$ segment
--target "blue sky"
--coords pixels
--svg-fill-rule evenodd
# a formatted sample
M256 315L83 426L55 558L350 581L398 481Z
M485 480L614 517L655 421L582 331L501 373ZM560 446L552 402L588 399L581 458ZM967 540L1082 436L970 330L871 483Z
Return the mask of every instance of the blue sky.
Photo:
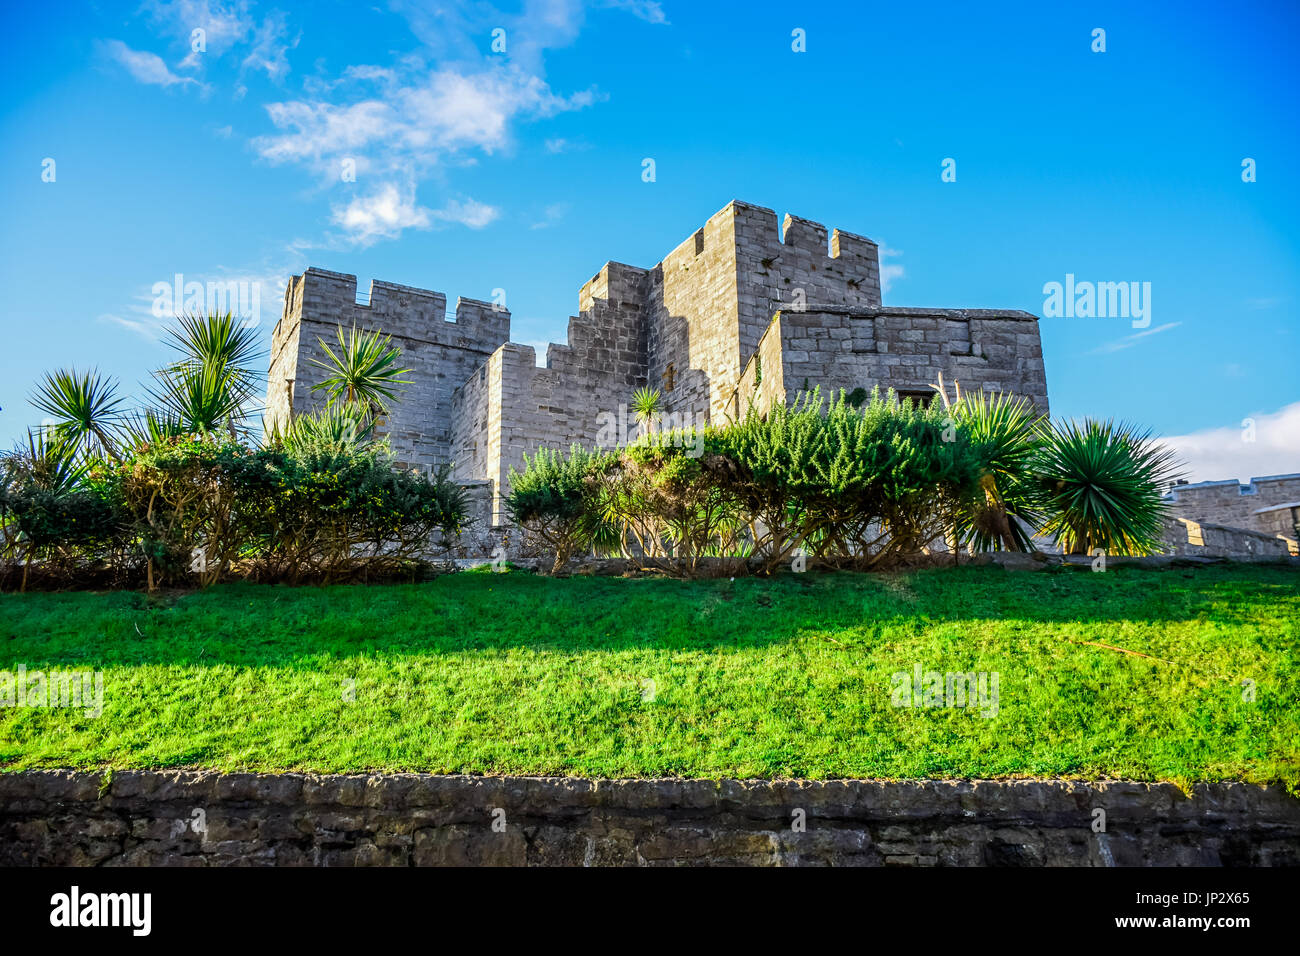
M561 340L580 285L610 259L650 266L734 197L873 237L886 249L887 305L1020 308L1042 315L1048 281L1150 282L1150 325L1136 330L1128 318L1044 318L1041 327L1053 414L1135 419L1181 445L1198 480L1300 471L1300 234L1298 66L1300 6L1292 2L1220 4L711 4L614 0L513 5L319 2L275 5L186 0L172 3L11 6L0 45L6 68L0 119L2 206L0 277L7 292L0 352L0 442L9 445L40 418L26 399L44 369L97 365L132 391L166 357L151 310L153 284L173 280L261 280L263 333L277 321L284 277L309 265L475 298L505 289L516 342ZM945 158L956 160L956 182L940 181ZM1242 182L1243 159L1256 160L1256 182ZM492 52L493 29L504 29L506 53ZM642 181L643 159L655 159L656 181ZM806 51L792 50L792 30L806 31ZM205 51L192 51L193 29L205 29ZM1245 418L1255 420L1255 442L1241 441ZM354 183L340 176L343 159L356 162ZM1093 52L1096 28L1105 29L1105 52ZM54 182L43 181L44 160L54 159Z

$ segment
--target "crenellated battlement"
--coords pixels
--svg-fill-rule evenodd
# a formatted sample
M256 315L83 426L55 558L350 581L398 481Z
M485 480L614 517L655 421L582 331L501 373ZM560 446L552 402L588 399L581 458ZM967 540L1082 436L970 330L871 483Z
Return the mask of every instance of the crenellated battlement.
M1030 397L1046 411L1046 385L1035 318L1025 313L961 309L886 309L882 303L878 244L868 237L737 200L726 204L649 269L609 260L578 289L578 314L568 318L566 339L546 346L545 367L537 367L534 347L510 342L510 312L489 301L460 297L450 313L445 293L375 279L359 296L356 276L311 267L289 281L284 315L275 332L268 386L268 421L318 405L320 339L333 342L335 326L375 328L392 336L411 378L383 427L401 463L420 465L453 461L458 480L492 481L491 520L501 517L511 470L537 449L604 442L601 422L623 417L637 387L658 388L663 412L689 420L714 423L748 405L750 393L761 390L767 402L782 401L806 387L892 387L900 393L928 394L939 373L968 387L1009 390Z

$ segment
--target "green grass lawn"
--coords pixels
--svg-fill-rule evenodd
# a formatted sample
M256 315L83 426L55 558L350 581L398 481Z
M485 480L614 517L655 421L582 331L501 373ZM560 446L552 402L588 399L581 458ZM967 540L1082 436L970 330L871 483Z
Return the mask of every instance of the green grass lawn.
M235 585L150 599L141 593L0 594L0 670L103 670L103 715L64 708L0 707L0 767L82 767L346 771L389 770L613 776L946 777L1067 776L1189 781L1233 779L1300 785L1300 573L1280 566L1225 566L1194 569L1062 569L1026 574L985 567L923 571L904 575L818 574L687 583L658 579L546 579L519 572L458 574L420 585L299 588ZM895 674L919 665L925 670L998 674L997 716L968 707L892 707Z

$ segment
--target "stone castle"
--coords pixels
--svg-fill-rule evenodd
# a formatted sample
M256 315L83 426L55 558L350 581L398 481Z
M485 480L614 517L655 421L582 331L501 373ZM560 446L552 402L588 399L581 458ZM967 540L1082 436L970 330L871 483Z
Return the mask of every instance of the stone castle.
M939 374L967 389L1004 390L1028 397L1045 413L1049 409L1037 316L1016 310L899 308L882 305L878 245L864 236L833 230L808 220L787 215L779 228L775 211L734 200L650 269L609 261L579 291L579 314L569 318L567 343L548 345L545 367L538 367L533 347L510 342L510 312L489 302L459 298L452 314L443 293L373 280L368 297L358 299L356 276L309 268L289 281L282 315L273 332L266 415L268 428L324 402L311 387L327 374L310 360L324 358L318 340L335 343L337 326L378 329L392 336L411 379L383 426L399 462L409 468L452 463L454 477L467 484L486 483L481 508L499 525L510 471L538 448L599 444L602 427L641 386L659 389L664 413L693 424L719 423L820 385L823 394L876 386L929 401Z

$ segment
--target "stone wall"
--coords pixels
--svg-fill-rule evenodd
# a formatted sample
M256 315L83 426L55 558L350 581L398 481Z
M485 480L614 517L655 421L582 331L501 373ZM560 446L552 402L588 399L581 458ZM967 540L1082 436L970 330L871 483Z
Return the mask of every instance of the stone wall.
M1294 553L1288 540L1275 534L1208 523L1201 523L1181 518L1176 518L1166 523L1163 535L1163 553L1182 556L1221 557L1243 560L1257 559L1278 560Z
M416 775L261 775L244 773L116 771L109 780L98 772L37 771L0 773L0 865L900 865L1107 865L1300 865L1300 802L1280 789L1228 783L1195 785L1189 796L1170 784L1062 781L870 781L606 780ZM1094 832L1098 809L1104 810L1104 832Z
M448 318L445 294L376 280L372 282L367 302L357 302L356 277L309 267L302 275L292 277L286 291L284 311L272 334L272 352L268 377L267 428L285 423L291 402L295 414L323 406L325 394L311 389L329 374L313 362L326 360L320 339L338 352L337 327L379 330L392 336L394 344L402 349L400 367L410 368L409 384L399 388L399 399L378 432L388 435L399 464L408 467L441 464L450 461L453 392L482 365L489 355L509 339L510 313L481 300L458 299L454 316Z
M1027 395L1047 412L1046 388L1036 319L1027 313L974 310L885 309L881 303L878 250L870 239L820 225L788 214L779 228L774 210L734 201L709 218L705 225L649 270L610 261L579 290L579 314L570 318L566 343L548 346L545 368L537 368L532 348L509 343L510 315L483 302L461 299L453 322L445 318L446 297L440 293L375 281L367 302L357 302L355 276L312 268L290 279L282 318L275 328L268 382L268 428L282 426L295 413L318 407L325 398L310 389L327 374L312 361L325 358L318 339L333 343L337 326L375 328L392 335L411 379L382 427L403 467L452 463L458 480L493 482L493 521L500 523L510 470L539 448L620 444L636 432L625 409L640 386L657 388L672 425L717 423L744 410L756 385L767 407L814 383L829 389L881 386L928 394L939 372L969 388L1003 389ZM615 436L602 433L613 421Z
M1300 523L1300 500L1260 509L1253 514L1255 528L1262 533L1286 538L1291 543L1294 553L1297 540L1300 536L1297 532L1297 527Z
M735 241L735 202L711 216L704 225L647 272L646 305L648 359L647 384L661 391L666 412L708 417L717 403L718 383L736 375L740 367L739 322ZM672 390L667 389L667 374L672 366Z
M878 308L867 310L783 310L771 324L760 343L759 409L766 409L772 401L790 402L798 392L821 386L823 396L876 387L921 395L935 395L931 387L941 372L952 396L952 382L959 382L963 390L1008 391L1031 399L1045 415L1049 410L1036 317L1028 313L985 310L949 310ZM747 367L730 406L733 411L743 410L753 389L755 369Z
M815 306L867 308L881 304L877 247L870 239L835 230L828 246L826 226L788 215L779 230L775 211L734 200L648 272L646 313L649 320L648 383L663 390L666 410L717 419L727 412L743 369L754 355L774 313L796 301ZM674 371L674 387L670 393L661 384L670 364Z
M1252 478L1248 484L1243 485L1232 479L1174 486L1167 498L1175 515L1197 522L1217 524L1238 528L1268 531L1272 529L1271 519L1258 517L1263 511L1291 502L1300 501L1300 474L1283 475Z

